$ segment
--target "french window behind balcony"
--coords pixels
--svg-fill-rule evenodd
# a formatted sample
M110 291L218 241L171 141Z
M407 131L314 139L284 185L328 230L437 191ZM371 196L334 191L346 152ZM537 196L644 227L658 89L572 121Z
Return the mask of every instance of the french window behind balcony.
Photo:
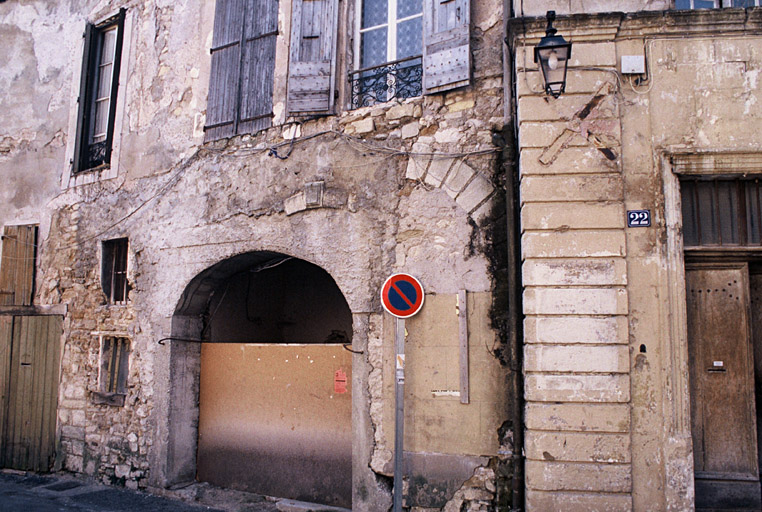
M356 108L392 100L422 95L422 67L423 7L422 0L362 0L359 28L359 57L356 71L351 72L349 76L352 90L352 107Z

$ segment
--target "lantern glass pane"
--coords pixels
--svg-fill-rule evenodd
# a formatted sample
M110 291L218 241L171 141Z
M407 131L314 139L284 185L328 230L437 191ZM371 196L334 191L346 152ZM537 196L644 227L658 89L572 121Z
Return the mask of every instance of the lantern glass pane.
M568 62L569 46L562 46L560 47L548 47L538 49L538 53L546 89L554 95L563 92L566 75L566 69Z

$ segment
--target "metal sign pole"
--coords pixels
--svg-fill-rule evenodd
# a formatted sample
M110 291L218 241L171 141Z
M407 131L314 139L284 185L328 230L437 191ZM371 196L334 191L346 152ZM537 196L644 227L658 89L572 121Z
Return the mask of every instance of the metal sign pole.
M405 338L405 319L396 317L395 330L396 375L395 394L395 405L396 409L395 418L395 438L394 467L393 508L394 512L402 512L403 464L404 413L404 376L405 356L404 352Z

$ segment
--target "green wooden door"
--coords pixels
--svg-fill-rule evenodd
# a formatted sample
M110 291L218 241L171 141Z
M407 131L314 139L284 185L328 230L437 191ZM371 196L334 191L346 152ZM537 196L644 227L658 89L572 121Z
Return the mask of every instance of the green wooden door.
M62 328L62 316L1 316L0 321L0 467L34 471L49 471L54 456L56 419L60 358L60 343Z

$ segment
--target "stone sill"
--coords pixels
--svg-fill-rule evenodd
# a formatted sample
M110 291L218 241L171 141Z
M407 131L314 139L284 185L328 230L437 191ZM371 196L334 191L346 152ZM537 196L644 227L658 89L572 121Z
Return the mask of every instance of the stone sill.
M91 391L92 398L94 404L101 405L105 405L117 407L123 407L125 402L126 394L116 393L108 393L95 391Z

